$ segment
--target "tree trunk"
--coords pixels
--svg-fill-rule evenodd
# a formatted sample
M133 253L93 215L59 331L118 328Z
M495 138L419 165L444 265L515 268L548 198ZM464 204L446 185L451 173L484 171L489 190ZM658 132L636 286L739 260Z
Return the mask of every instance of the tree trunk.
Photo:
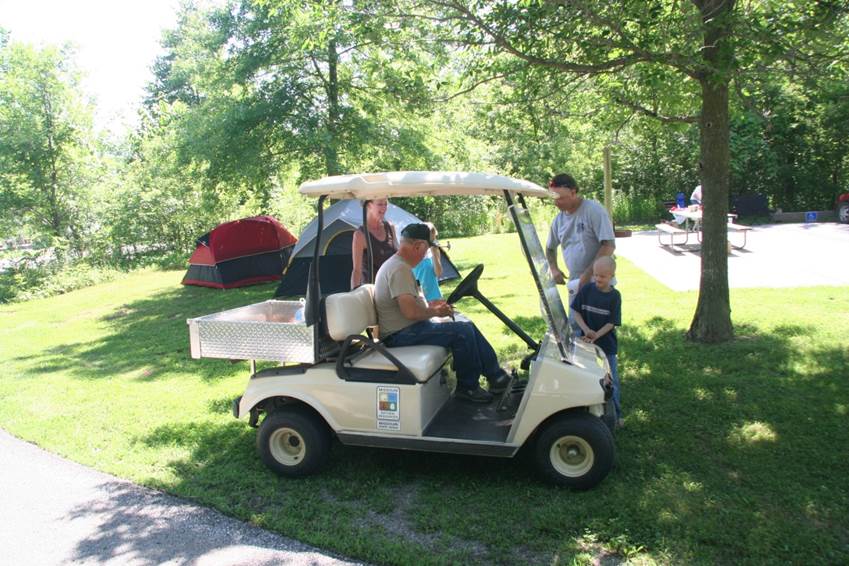
M328 70L327 91L328 105L327 128L327 142L325 146L325 156L327 175L341 175L341 169L339 165L338 156L339 89L337 68L338 60L337 46L335 38L329 41L328 48Z
M47 200L49 221L52 234L58 237L62 237L62 220L58 198L59 187L58 189L57 150L54 144L54 124L52 112L52 107L46 93L42 93L42 106L44 115L49 163L50 168L48 185L46 188L46 196Z
M728 277L727 216L728 210L730 158L729 135L729 87L730 73L733 63L733 44L729 41L733 0L707 0L697 3L702 12L705 30L704 45L705 70L700 79L702 91L702 107L700 121L700 162L704 205L702 222L703 238L701 250L701 274L699 296L696 311L687 335L690 340L712 343L725 341L733 338L733 327L731 322Z

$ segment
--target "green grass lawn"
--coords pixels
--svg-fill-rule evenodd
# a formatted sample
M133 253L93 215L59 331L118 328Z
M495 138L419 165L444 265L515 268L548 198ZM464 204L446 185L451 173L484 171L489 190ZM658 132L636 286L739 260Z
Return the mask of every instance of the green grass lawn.
M318 546L377 563L492 563L571 564L609 558L662 563L846 563L849 559L849 382L849 293L846 288L733 290L732 303L737 338L729 344L706 346L686 342L683 337L693 313L697 293L673 293L621 258L618 276L624 307L620 359L626 427L617 433L618 463L611 475L593 491L577 493L540 484L528 462L334 446L330 464L320 475L299 481L279 479L264 468L255 453L255 431L230 415L230 400L242 393L248 376L247 363L189 359L186 318L269 298L273 284L228 291L179 286L181 272L144 271L58 297L0 307L0 428L80 463L214 507L226 513ZM537 298L514 233L453 240L452 257L463 273L479 262L487 265L480 284L483 293L536 337L544 331ZM460 304L481 327L503 358L516 361L525 354L524 344L470 298Z

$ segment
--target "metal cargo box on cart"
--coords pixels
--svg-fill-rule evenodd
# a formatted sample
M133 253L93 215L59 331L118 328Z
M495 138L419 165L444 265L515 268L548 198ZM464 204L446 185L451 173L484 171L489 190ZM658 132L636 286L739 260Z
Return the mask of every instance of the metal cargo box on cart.
M314 363L314 344L313 329L303 322L303 303L298 301L269 300L264 302L228 310L213 314L188 320L192 358L221 358L225 359L309 363Z

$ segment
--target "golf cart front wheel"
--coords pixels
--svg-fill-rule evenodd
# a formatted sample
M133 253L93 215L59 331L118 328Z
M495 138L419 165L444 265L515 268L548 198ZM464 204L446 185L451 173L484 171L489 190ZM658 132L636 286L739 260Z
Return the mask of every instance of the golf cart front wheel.
M330 439L324 423L316 416L308 412L294 409L283 409L274 412L267 416L260 427L257 438L257 446L261 459L271 470L280 475L290 477L300 477L314 473L324 464L329 453Z
M544 477L553 483L580 490L592 488L604 479L612 469L615 458L615 448L611 432L602 420L589 414L570 414L549 423L538 437L535 449L535 458L537 467Z

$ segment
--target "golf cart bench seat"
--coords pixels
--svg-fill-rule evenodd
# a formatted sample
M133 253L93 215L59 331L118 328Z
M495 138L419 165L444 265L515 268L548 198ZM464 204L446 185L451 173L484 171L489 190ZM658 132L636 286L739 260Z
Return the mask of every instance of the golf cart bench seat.
M445 347L427 345L390 348L374 342L365 335L366 328L377 325L377 317L373 299L374 285L368 284L349 292L333 294L326 297L325 308L328 332L332 339L341 342L366 345L366 350L344 360L345 368L394 372L399 370L398 365L383 354L381 350L393 357L412 375L416 382L424 383L439 371L448 357L448 351ZM343 356L348 348L343 347Z

